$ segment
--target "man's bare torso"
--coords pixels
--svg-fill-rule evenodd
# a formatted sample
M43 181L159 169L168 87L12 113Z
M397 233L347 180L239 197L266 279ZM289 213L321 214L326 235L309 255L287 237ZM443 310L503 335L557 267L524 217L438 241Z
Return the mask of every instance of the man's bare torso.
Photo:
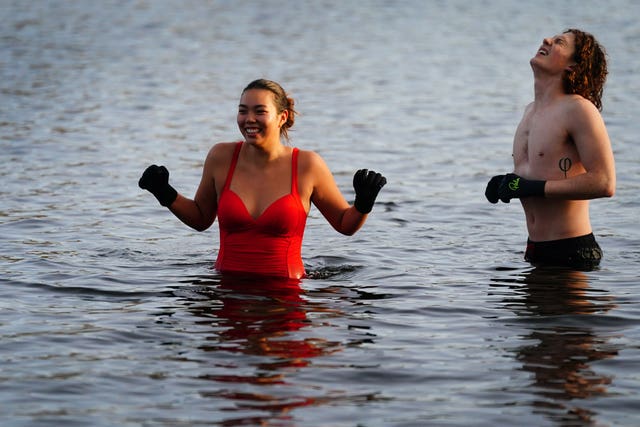
M528 106L515 134L513 154L515 173L527 179L548 180L558 180L584 173L585 171L568 129L571 118L568 112L573 96L565 96L543 106L533 103ZM529 238L534 241L548 241L584 235L591 232L589 217L589 200L568 200L532 197L521 199L525 214Z

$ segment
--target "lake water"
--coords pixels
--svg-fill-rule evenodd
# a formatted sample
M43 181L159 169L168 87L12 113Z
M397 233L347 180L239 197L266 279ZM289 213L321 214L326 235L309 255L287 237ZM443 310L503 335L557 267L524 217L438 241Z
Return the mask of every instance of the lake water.
M40 1L0 0L0 423L4 426L514 426L640 426L639 206L640 3L633 0L595 1L311 1ZM245 283L222 280L212 268L218 248L217 223L204 234L189 230L136 184L150 162L167 165L174 186L189 197L195 192L205 154L213 143L240 138L234 118L241 89L259 76L279 81L294 97L300 114L291 133L293 145L317 151L325 158L347 198L352 200L351 175L362 166L383 172L388 180L365 227L353 237L340 236L312 209L302 252L310 275L297 286L266 282ZM592 201L592 224L606 256L599 270L588 272L534 270L522 260L526 233L519 203L490 205L483 196L488 177L511 169L511 141L524 107L532 98L532 74L528 63L543 39L571 26L593 32L607 49L610 65L603 112L616 156L618 183L615 198Z

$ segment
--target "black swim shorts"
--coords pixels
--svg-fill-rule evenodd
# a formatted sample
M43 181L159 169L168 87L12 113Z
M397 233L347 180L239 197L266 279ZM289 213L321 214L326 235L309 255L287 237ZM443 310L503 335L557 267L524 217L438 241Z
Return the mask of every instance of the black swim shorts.
M603 255L602 251L591 232L590 234L578 237L551 241L539 242L534 242L528 239L525 255L525 260L535 265L561 266L587 270L593 269L598 266Z

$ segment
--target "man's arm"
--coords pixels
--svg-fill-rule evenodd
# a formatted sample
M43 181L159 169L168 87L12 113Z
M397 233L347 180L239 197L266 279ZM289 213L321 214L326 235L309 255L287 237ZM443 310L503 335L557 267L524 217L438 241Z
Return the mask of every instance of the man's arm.
M545 197L552 198L580 200L614 196L616 184L615 164L609 137L603 120L597 108L589 101L584 98L580 98L570 102L567 111L567 128L576 148L581 162L586 172L563 180L550 180L546 182L545 191Z

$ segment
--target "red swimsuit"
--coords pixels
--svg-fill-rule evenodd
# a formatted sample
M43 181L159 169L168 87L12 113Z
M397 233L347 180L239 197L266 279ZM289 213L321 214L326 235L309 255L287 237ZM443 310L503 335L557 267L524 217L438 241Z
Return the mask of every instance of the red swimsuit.
M292 175L291 192L275 201L256 219L251 216L241 198L229 188L239 155L242 141L236 146L224 186L219 199L217 212L220 232L220 248L215 266L221 272L249 273L267 276L283 277L299 279L305 275L304 267L301 256L301 247L307 216L298 194L297 175L297 165L298 149L294 147L292 155Z

